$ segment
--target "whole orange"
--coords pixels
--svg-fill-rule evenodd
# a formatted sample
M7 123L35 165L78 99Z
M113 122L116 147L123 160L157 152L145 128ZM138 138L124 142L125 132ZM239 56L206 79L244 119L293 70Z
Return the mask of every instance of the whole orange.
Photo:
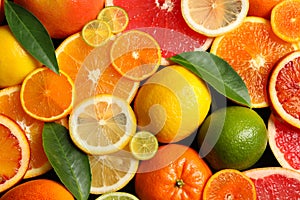
M212 174L212 172L196 151L189 147L178 144L169 144L164 146L160 146L157 153L152 159L141 162L135 177L135 190L139 198L143 200L163 200L167 199L178 200L198 200L202 199L202 193L205 183Z
M269 19L271 14L271 11L274 6L284 0L249 0L249 5L248 16L255 16L262 17L266 19Z
M84 25L91 20L95 19L101 10L104 6L104 0L61 0L57 1L41 0L14 0L15 3L19 4L25 8L30 11L38 18L48 31L52 38L64 38L81 30Z

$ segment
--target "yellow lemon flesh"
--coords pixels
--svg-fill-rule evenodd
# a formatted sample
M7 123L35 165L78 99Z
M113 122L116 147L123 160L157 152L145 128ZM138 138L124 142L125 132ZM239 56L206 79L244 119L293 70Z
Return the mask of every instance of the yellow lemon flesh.
M206 117L211 105L211 96L208 88L205 82L188 70L181 66L173 65L162 69L149 78L146 82L140 89L136 97L134 104L134 110L136 114L139 129L149 131L156 135L158 141L164 143L177 142L191 135L200 125Z
M8 27L9 26L0 26L0 39L1 43L0 54L0 88L2 88L14 85L20 84L23 80L27 74L40 65L40 63L36 60L27 52L23 48L15 38L12 34Z

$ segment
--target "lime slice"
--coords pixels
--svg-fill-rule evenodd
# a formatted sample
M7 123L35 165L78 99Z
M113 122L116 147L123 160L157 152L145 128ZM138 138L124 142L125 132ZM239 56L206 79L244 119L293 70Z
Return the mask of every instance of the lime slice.
M108 6L101 10L97 18L98 19L104 21L108 23L112 31L112 33L116 34L121 32L126 29L127 25L128 25L129 19L127 12L122 8L117 6Z
M123 192L110 192L112 193L107 193L102 195L95 200L112 200L116 199L121 200L137 200L139 199L135 196L129 193Z
M152 158L156 153L158 149L158 141L156 137L151 133L146 131L139 131L133 136L130 142L130 149L132 154L136 159L141 160L147 160Z
M112 33L111 29L108 23L101 20L96 19L89 22L83 27L82 31L82 35L83 39L87 44L91 46L96 47L101 45L111 37Z

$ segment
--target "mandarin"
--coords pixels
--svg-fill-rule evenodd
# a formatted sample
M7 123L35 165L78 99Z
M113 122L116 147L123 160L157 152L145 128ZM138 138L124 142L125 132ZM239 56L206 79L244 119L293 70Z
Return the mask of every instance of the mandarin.
M284 0L249 0L249 5L248 16L254 16L261 17L267 19L269 19L271 15L271 12L274 6L283 1Z

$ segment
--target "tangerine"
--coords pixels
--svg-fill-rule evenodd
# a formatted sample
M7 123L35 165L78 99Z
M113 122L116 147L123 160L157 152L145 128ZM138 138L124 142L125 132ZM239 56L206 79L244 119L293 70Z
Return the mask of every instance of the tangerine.
M254 16L261 17L266 19L270 19L271 13L272 10L274 6L283 1L284 0L263 0L265 1L259 0L249 0L249 5L248 16Z

